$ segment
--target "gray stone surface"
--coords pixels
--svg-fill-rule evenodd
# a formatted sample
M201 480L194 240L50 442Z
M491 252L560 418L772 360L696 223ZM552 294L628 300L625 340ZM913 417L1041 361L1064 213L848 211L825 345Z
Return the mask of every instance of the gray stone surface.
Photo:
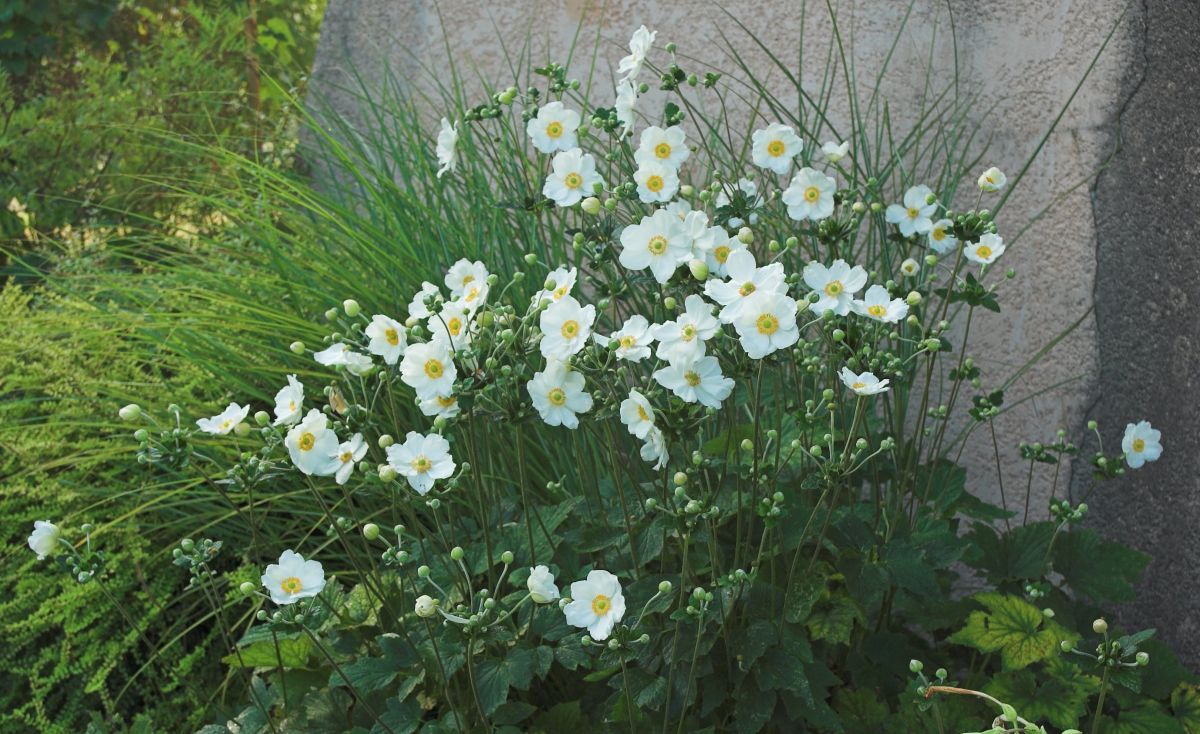
M1102 172L1095 187L1094 208L1099 236L1095 299L1100 356L1099 393L1089 416L1099 421L1107 450L1117 450L1125 423L1144 416L1163 432L1164 457L1130 474L1129 481L1102 488L1095 496L1096 515L1109 535L1154 556L1135 602L1122 609L1122 618L1134 624L1158 626L1162 637L1183 653L1192 670L1200 667L1200 433L1196 428L1200 383L1200 324L1195 310L1200 304L1200 147L1200 2L1148 0L1134 22L1139 44L1127 72L1118 119L1120 146L1111 164Z

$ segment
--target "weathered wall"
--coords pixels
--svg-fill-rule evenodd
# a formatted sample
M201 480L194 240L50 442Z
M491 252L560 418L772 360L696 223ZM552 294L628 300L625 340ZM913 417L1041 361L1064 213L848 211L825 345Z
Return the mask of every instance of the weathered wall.
M1194 12L1196 4L1150 0L1150 9L1134 5L1062 122L997 221L1007 240L1052 202L1053 209L1029 228L1004 259L1019 275L1005 287L1005 313L983 315L972 331L972 350L989 384L998 384L1068 325L1089 311L1098 292L1102 337L1091 315L1010 393L1010 400L1059 385L1001 418L998 429L1013 445L1001 446L1010 495L1026 481L1015 460L1017 440L1051 440L1060 426L1077 436L1101 384L1107 401L1094 408L1115 440L1126 420L1146 417L1169 428L1187 414L1176 390L1194 374L1186 358L1196 352L1197 322L1183 318L1193 287L1184 278L1198 270L1184 221L1165 213L1177 190L1166 167L1194 180L1200 163L1194 127L1183 126L1175 111L1196 98L1196 28L1172 23L1170 5ZM662 2L547 0L495 4L469 0L330 0L314 74L313 93L353 119L358 110L356 73L370 86L381 84L385 67L406 81L445 68L448 53L465 73L508 84L500 39L514 45L531 35L536 58L561 60L579 24L584 45L599 35L610 66L622 55L630 32L643 23L659 31L658 42L677 41L682 51L721 64L723 30L752 67L767 69L763 56L714 3L697 0ZM1035 147L1127 4L1122 0L933 0L917 0L882 88L894 115L910 118L931 57L936 80L944 83L953 72L952 14L957 37L961 85L983 101L973 115L992 138L988 161L1013 174ZM1150 586L1133 610L1140 620L1171 626L1200 624L1190 599L1200 596L1200 581L1191 578L1188 597L1177 596L1182 568L1200 563L1196 540L1181 558L1173 537L1153 532L1164 505L1147 490L1175 460L1195 478L1180 431L1167 433L1167 459L1137 477L1133 491L1142 502L1110 511L1108 497L1098 501L1115 534L1161 558L1152 569ZM799 58L802 77L816 86L824 64L833 25L823 2L728 0L722 5L782 57ZM864 87L873 82L909 3L843 0L834 3L846 47ZM973 491L997 498L991 443L978 436L966 452ZM1146 152L1126 149L1100 181L1095 210L1090 199L1096 171L1112 152L1117 114L1123 102L1126 140ZM1177 42L1143 58L1143 14ZM1043 511L1049 491L1048 477L1035 482L1032 507ZM1145 240L1154 237L1153 263L1163 262L1162 277L1147 269ZM1159 66L1130 100L1146 59ZM1184 529L1196 517L1180 513L1170 521ZM1191 59L1187 69L1167 66L1169 58ZM1097 222L1101 258L1097 281ZM1145 272L1144 280L1129 279L1129 272ZM1157 347L1179 357L1163 360ZM1200 645L1192 643L1188 655L1200 655ZM1148 340L1146 328L1162 329ZM1173 641L1186 646L1182 632Z

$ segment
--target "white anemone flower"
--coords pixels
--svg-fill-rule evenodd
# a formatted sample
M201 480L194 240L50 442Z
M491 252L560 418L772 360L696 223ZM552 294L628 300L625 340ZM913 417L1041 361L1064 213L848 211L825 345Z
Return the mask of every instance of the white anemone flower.
M836 189L836 183L834 179L812 168L804 167L796 173L787 189L783 193L781 199L787 207L788 216L795 221L819 221L830 217L834 210L834 193Z
M710 280L705 283L705 295L723 306L720 315L720 320L726 323L732 323L740 317L745 301L760 292L779 293L786 292L785 274L782 263L771 263L761 268L757 267L752 253L743 249L732 252L728 257L726 264L728 281Z
M470 287L485 284L489 276L489 272L482 261L470 261L464 258L455 262L448 270L443 282L454 298L461 298L466 295Z
M449 443L445 438L436 434L424 435L409 431L403 444L393 444L386 449L388 464L399 474L406 477L411 487L420 495L425 496L434 485L436 480L449 478L453 473L456 465L451 456Z
M855 300L852 305L852 309L859 314L877 321L885 323L896 323L906 317L908 313L908 304L901 298L892 299L886 287L876 284L867 289L862 300Z
M949 219L942 219L933 223L931 228L927 234L928 246L938 254L944 254L952 251L958 246L958 240L952 233L953 222Z
M709 216L703 211L686 211L682 220L683 226L691 243L690 250L690 259L703 261L707 263L714 249L727 243L730 235L720 226L709 226Z
M607 640L615 626L623 617L626 607L619 579L608 571L600 570L592 570L584 581L572 582L570 590L571 601L563 609L566 620L571 625L580 628L586 628L593 639L599 641Z
M723 278L728 277L728 261L733 253L747 250L747 245L736 235L729 235L726 239L717 243L706 255L705 262L709 270L710 277Z
M431 315L427 301L431 302L432 298L441 295L439 288L432 283L426 281L422 283L422 288L414 297L408 307L408 313L410 318L424 319Z
M917 261L911 258L904 260L899 267L901 274L906 277L912 277L918 274L920 267Z
M712 355L681 360L653 373L655 380L685 402L698 402L706 407L719 408L723 400L731 394L734 386L734 380L723 376L717 358Z
M652 337L658 342L656 353L657 358L672 362L705 355L705 342L715 336L720 328L720 323L713 313L713 306L698 295L688 295L685 301L685 312L676 319L651 328Z
M1139 468L1147 462L1153 462L1162 455L1161 432L1153 428L1148 421L1141 421L1136 424L1131 423L1127 425L1122 442L1122 450L1125 455L1126 462L1130 468Z
M261 577L261 582L273 601L279 605L289 605L302 599L316 596L323 590L325 583L324 571L320 562L305 559L293 550L285 550L279 558L278 563L268 565Z
M659 428L653 426L646 435L642 446L639 452L641 458L647 462L653 462L655 471L662 469L668 464L669 456L665 436Z
M541 354L548 359L564 360L577 353L587 344L595 318L595 307L590 304L583 307L573 296L564 296L562 299L552 304L540 314L539 325L542 335L540 346Z
M534 305L547 301L557 302L565 296L570 295L577 281L578 273L576 268L559 267L549 273L545 282L554 282L554 289L544 289L533 296L532 301Z
M454 381L457 377L457 370L448 344L436 340L431 342L412 344L407 348L400 365L402 381L414 389L418 397L423 399L440 395L445 396L453 394Z
M362 460L367 452L368 448L361 433L355 433L348 442L344 442L338 447L337 457L340 464L335 474L336 484L343 485L348 481L358 462Z
M577 132L581 119L578 112L567 107L560 101L553 101L539 108L537 115L529 120L526 127L527 134L538 151L548 154L558 151L564 151L577 147Z
M546 604L558 600L560 596L560 592L555 582L555 577L544 564L530 568L530 573L526 584L531 600L538 604Z
M744 301L738 318L733 322L743 348L751 359L760 359L778 350L787 348L797 343L799 335L796 319L797 302L788 296L777 292L761 291Z
M465 349L470 346L472 340L471 319L472 313L462 301L457 300L444 303L439 313L429 318L427 322L427 327L432 336L432 340L442 341L450 345L451 351L457 351Z
M646 56L653 46L658 31L651 31L643 24L632 36L629 43L630 54L620 60L617 69L617 73L622 75L620 82L631 82L635 81L645 60Z
M315 361L325 366L344 367L353 374L358 375L365 374L374 364L369 356L356 352L346 343L340 342L314 354Z
M631 270L641 270L649 268L658 282L663 285L671 278L678 266L691 257L691 242L680 218L661 208L638 223L625 227L620 237L622 248L619 258L620 264Z
M232 402L218 415L197 420L196 425L206 433L216 435L226 435L235 429L237 425L243 422L249 413L249 406L240 406L237 402Z
M274 411L275 417L274 426L287 425L292 425L301 419L304 394L304 386L293 373L287 376L288 384L276 393Z
M677 171L690 155L690 150L686 143L686 134L681 126L675 125L665 129L654 126L648 127L642 131L638 148L635 152L635 161L640 165L655 163L670 169Z
M622 81L616 85L614 106L618 121L622 124L621 137L627 136L633 129L634 125L634 112L637 100L637 93L633 84L627 81Z
M774 123L752 133L752 159L755 166L767 169L781 175L787 174L793 164L793 158L801 152L804 144L791 127L778 123Z
M284 441L294 466L307 476L330 476L335 474L342 464L338 459L339 441L333 430L328 427L327 417L320 410L311 409L302 421L290 429Z
M438 395L434 395L420 400L419 406L423 414L430 417L450 419L460 414L461 408L456 397L452 395L448 396Z
M402 324L387 316L376 313L364 331L366 335L370 340L367 347L368 352L382 358L387 365L395 365L399 360L407 346L406 333Z
M827 310L833 311L835 315L844 316L850 312L853 296L866 285L868 275L862 267L848 265L844 260L837 259L829 267L817 262L809 262L803 272L803 279L809 287L820 294L820 298L811 308L815 313L820 314Z
M619 413L621 420L631 434L638 438L643 439L655 426L654 410L648 400L639 390L631 389L627 398L621 402Z
M973 243L967 242L964 248L964 254L967 259L984 265L993 263L1005 252L1005 245L1001 237L993 233L985 233L980 236L978 242Z
M914 234L927 234L932 228L933 224L932 217L937 209L936 203L927 203L932 192L930 188L923 185L908 188L903 198L903 205L894 204L887 207L885 214L885 218L888 223L897 225L902 235L908 237Z
M552 160L551 173L547 176L542 191L543 195L552 200L560 207L567 207L575 205L585 197L593 194L597 186L603 186L603 180L596 169L595 160L591 154L584 153L581 149L576 148L557 153Z
M662 203L670 201L678 192L680 184L676 170L660 163L649 160L641 163L633 175L640 201L647 203Z
M736 216L730 216L727 221L727 225L730 230L736 231L747 224L753 225L757 223L759 217L757 211L764 203L763 198L758 193L758 185L753 181L746 178L740 178L736 185L736 189L749 204L748 221ZM729 205L734 201L723 185L715 197L715 205L718 209Z
M455 171L457 163L458 121L452 127L448 119L441 118L441 127L436 140L436 156L439 166L436 177L441 178L443 174Z
M534 406L545 423L551 426L563 426L569 429L576 429L579 425L578 414L590 411L593 405L593 400L590 394L584 392L585 379L583 375L571 369L567 362L552 359L541 372L535 373L533 377L527 384L527 389Z
M881 380L868 370L857 374L847 367L843 367L840 373L840 377L845 386L858 395L863 396L875 395L884 392L888 389L889 379Z
M846 141L839 143L832 141L828 141L823 144L821 149L825 159L831 163L836 163L846 156L849 151L850 143Z
M620 359L636 363L650 356L651 352L649 346L654 340L649 321L643 315L635 314L627 319L620 329L606 337L599 334L593 336L594 340L602 346L607 347L611 341L616 341L618 345L615 351L615 356Z
M37 555L38 560L42 560L54 553L58 547L61 536L61 531L59 527L48 521L39 520L34 522L34 529L27 540L28 547Z
M995 192L1003 189L1007 182L1007 178L1005 174L996 167L990 167L980 176L977 183L980 189L985 192Z

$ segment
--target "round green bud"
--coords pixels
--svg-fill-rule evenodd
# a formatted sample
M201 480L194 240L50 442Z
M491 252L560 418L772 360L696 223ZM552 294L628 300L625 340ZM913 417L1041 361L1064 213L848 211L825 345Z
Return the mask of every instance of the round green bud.
M234 428L235 435L243 438L249 435L251 430L251 426L245 422L239 422Z
M1137 665L1144 667L1148 665L1150 661L1150 654L1146 652L1142 651L1136 654L1135 659Z
M324 311L324 316L327 321L332 321L336 319L338 314L336 308L331 308Z
M737 236L738 241L748 245L754 243L754 232L748 227L743 226L739 230Z
M877 213L881 211L883 207L882 207L881 203L877 202L872 202L869 207L873 213Z
M256 412L253 416L256 423L260 426L266 426L270 422L270 418L269 414L265 411L260 411Z
M688 480L687 474L683 472L676 472L673 477L674 484L679 487L682 487L687 484Z
M677 47L674 42L668 42L665 47L666 53L674 54L676 53Z
M667 580L663 580L658 586L658 592L661 594L669 594L673 587L672 583Z
M1064 652L1071 652L1074 648L1074 644L1069 640L1062 640L1059 645L1061 650Z
M1093 420L1089 420L1087 423L1087 429L1091 431L1097 430L1098 426L1097 421Z
M512 564L514 560L514 554L510 551L504 551L500 556L502 563L507 564L505 565Z
M703 281L707 279L709 274L709 269L707 265L703 260L697 259L693 259L688 262L689 271L694 278L699 281Z
M583 199L580 206L584 212L590 215L596 215L601 211L602 205L601 201L596 196L590 196Z
M399 473L390 464L381 464L378 468L378 475L381 480L385 482L390 482L396 479Z
M1105 634L1108 629L1108 623L1102 617L1094 621L1092 625L1093 631L1097 634Z
M361 313L361 308L357 301L350 299L343 300L343 309L347 316L354 317Z
M376 540L380 535L381 530L377 524L373 523L368 523L363 526L362 531L363 535L367 540L372 541Z
M909 663L909 668L910 672L915 673L920 673L923 669L923 664L920 660L912 659Z
M740 446L741 450L746 451L754 451L754 443L751 439L747 438L741 442Z
M461 561L465 555L464 550L460 547L456 546L451 550L450 555L453 560L457 561Z
M128 404L119 409L118 414L121 419L125 421L132 421L137 419L141 414L141 408L136 404Z
M394 438L389 434L381 434L377 440L377 444L380 448L385 449L394 444L395 442Z
M538 259L537 255L534 253L529 253L523 256L524 262L528 265L533 265L537 263Z
M239 584L239 589L242 594L246 596L250 596L254 594L258 587L252 582L246 581Z
M923 301L923 296L918 291L910 291L906 297L906 303L910 306L919 306Z
M689 184L685 184L680 186L679 192L680 196L686 198L690 198L694 195L695 191L693 186Z
M144 442L148 440L149 434L146 429L142 428L135 431L133 435L134 439L140 442Z
M180 541L180 546L184 551L189 553L193 551L195 546L195 542L191 538L186 538Z
M852 204L851 208L854 213L861 214L865 212L867 207L864 202L860 201L856 201Z
M845 331L839 328L833 331L831 335L833 341L838 342L842 342L845 337Z
M674 310L677 305L676 298L668 296L663 299L663 304L666 309L670 310Z

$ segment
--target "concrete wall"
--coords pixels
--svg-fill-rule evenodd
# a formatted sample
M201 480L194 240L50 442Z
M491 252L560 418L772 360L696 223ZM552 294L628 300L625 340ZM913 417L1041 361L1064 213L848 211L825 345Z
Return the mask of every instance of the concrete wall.
M1089 409L1100 419L1113 442L1126 421L1144 417L1168 427L1166 459L1125 486L1096 501L1113 534L1158 557L1140 601L1130 612L1139 622L1180 629L1200 625L1189 598L1200 598L1197 540L1181 556L1177 538L1157 533L1164 496L1151 492L1171 462L1197 461L1185 457L1185 405L1175 391L1196 372L1187 361L1197 348L1197 320L1171 319L1198 292L1185 278L1198 272L1189 217L1160 219L1181 178L1194 191L1200 160L1194 128L1181 127L1177 109L1197 98L1196 37L1180 31L1169 2L1148 0L1148 7L1133 5L1089 80L998 220L1007 240L1050 204L1054 207L1029 228L1004 259L1019 275L1005 290L1003 315L985 314L973 327L971 351L985 371L985 384L999 384L1037 350L1097 304L1097 309L1009 394L1010 400L1060 385L1000 419L998 429L1011 445L1001 446L1009 494L1026 483L1015 454L1018 440L1051 440L1060 426L1080 437ZM380 84L386 67L405 80L444 68L448 53L465 72L508 85L500 38L516 46L530 35L536 58L561 60L578 26L587 48L598 35L609 66L615 66L632 31L643 22L685 52L723 65L722 30L753 69L768 69L764 56L714 3L689 0L662 2L551 0L491 4L472 0L329 0L311 92L353 119L358 109L352 70L370 86ZM952 78L954 58L951 20L956 31L961 89L978 94L982 102L972 115L992 139L987 161L1013 174L1033 150L1125 8L1121 0L916 0L882 87L894 115L912 120L915 96L932 57L938 84ZM802 78L816 87L823 72L833 25L823 2L728 0L722 5L781 56L799 59ZM872 83L908 10L907 2L844 0L834 3L845 45L864 88ZM998 494L990 440L977 435L966 453L972 491L996 499ZM1118 118L1125 122L1127 148L1101 178L1092 207L1096 172L1113 151ZM1180 45L1161 47L1150 57L1143 35L1154 21ZM1049 491L1048 475L1035 481L1032 507L1043 512ZM1200 661L1200 647L1181 634L1167 635L1186 649L1193 666ZM1196 513L1174 515L1173 526L1193 527L1200 502L1192 500ZM1164 242L1154 250L1152 272L1143 256L1148 237ZM1179 482L1178 502L1196 481ZM835 101L834 112L844 117L845 105ZM1175 358L1159 359L1163 345ZM1148 92L1150 79L1162 86Z

